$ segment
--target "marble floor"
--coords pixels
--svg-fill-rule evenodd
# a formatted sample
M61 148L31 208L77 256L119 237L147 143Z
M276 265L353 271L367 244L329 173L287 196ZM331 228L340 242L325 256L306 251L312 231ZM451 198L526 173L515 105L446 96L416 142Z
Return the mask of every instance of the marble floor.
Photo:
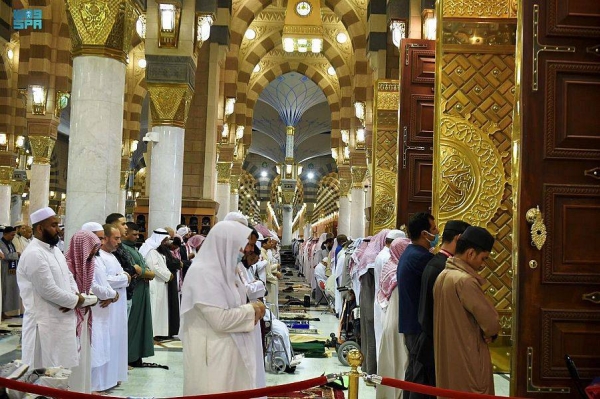
M157 368L138 368L129 371L128 380L120 386L108 392L112 396L135 397L168 397L181 396L183 381L182 354L180 349L157 348L155 356L144 360L147 361L169 366L169 370ZM340 363L336 356L327 358L305 358L293 374L273 374L267 373L267 385L277 385L314 378L322 374L337 373L350 370ZM19 335L0 336L0 365L20 357L20 350L18 350ZM320 318L320 321L311 322L319 331L319 335L327 336L337 330L337 320L333 314L323 314L319 311L309 311L310 318ZM495 374L496 394L500 396L508 396L509 390L508 375ZM359 394L360 399L368 399L375 398L375 388L369 387L361 379ZM3 322L3 326L20 324L22 319L10 319Z

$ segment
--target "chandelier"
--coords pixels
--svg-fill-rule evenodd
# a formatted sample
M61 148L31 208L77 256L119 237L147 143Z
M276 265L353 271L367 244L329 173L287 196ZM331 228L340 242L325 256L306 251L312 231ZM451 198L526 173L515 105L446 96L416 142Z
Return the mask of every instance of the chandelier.
M320 1L311 2L306 0L300 1L289 0L287 6L282 37L282 42L284 51L305 53L309 51L313 53L320 53L323 48L323 29L321 16Z

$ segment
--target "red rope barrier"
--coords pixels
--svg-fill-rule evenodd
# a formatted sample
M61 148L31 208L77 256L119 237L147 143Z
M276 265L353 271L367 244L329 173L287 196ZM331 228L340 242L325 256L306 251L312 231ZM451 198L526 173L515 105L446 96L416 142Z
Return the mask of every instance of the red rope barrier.
M387 386L409 391L434 396L438 396L446 398L461 399L505 399L508 397L484 394L480 394L469 392L464 392L428 386L405 381L403 381L387 377L382 377L381 384ZM526 399L522 398L514 397L514 399Z
M263 388L234 392L193 396L184 396L168 398L171 399L248 399L272 395L278 395L307 389L323 385L328 382L326 376L321 376L307 380L281 385L271 386ZM13 390L51 397L58 399L98 399L99 395L86 394L78 392L68 391L26 383L10 379L0 378L0 385ZM102 395L101 399L122 399L122 397L108 396Z

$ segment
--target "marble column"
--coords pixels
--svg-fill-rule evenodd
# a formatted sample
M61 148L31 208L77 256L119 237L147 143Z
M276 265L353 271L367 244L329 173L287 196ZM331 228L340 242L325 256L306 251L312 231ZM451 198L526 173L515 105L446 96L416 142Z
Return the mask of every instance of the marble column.
M103 222L108 214L119 211L120 197L120 171L125 77L125 64L115 59L93 56L80 56L73 59L73 71L71 119L67 189L67 205L65 242L85 223L90 221Z
M154 143L152 149L151 172L152 176L149 200L149 231L159 228L170 227L174 228L180 223L181 215L181 204L184 139L185 131L182 127L170 126L156 126L151 130L157 133L158 142Z
M68 171L65 230L65 243L87 221L103 222L108 214L119 211L120 197L120 173L126 67L126 59L131 47L131 40L138 14L132 0L116 0L110 7L106 8L104 18L87 18L89 4L78 0L66 0L66 10L72 46L73 57Z
M291 205L283 205L283 224L281 244L282 246L291 245L292 237L293 210Z
M11 185L10 180L12 176L13 168L8 166L0 166L0 225L10 225L11 221Z
M351 199L352 203L350 208L351 210L351 224L350 229L352 238L365 237L365 194L362 184L367 171L366 167L352 167L352 180Z
M24 220L23 214L22 199L21 194L17 194L11 193L11 199L10 220L10 224L13 225L18 221Z
M224 220L224 218L230 211L230 186L229 182L225 183L218 181L216 191L216 200L219 204L219 209L217 215L218 220L220 221Z
M232 192L230 193L230 197L229 208L230 212L239 210L239 193L237 192Z
M125 210L126 208L127 190L121 188L120 193L118 211L118 213L120 213L124 215L126 214Z
M30 173L30 192L29 196L30 204L30 213L49 205L50 175L51 166L50 161L55 142L55 139L50 136L40 135L29 135L29 141L31 146L33 157L33 162ZM29 120L29 127L31 131L33 123Z
M350 199L349 199L348 195L344 195L339 197L339 205L338 226L337 228L338 234L350 235L351 217Z

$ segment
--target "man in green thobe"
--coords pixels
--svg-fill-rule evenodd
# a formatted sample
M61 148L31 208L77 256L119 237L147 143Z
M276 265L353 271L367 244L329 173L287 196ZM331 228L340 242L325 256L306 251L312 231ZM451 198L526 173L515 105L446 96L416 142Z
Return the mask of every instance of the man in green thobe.
M122 240L123 248L128 251L135 262L138 282L133 293L131 311L128 320L128 361L130 366L137 367L142 367L142 358L149 357L154 355L154 347L151 308L149 288L149 281L154 278L154 273L146 267L146 263L144 259L137 249L135 245L139 232L139 228L134 222L128 222L125 239Z

